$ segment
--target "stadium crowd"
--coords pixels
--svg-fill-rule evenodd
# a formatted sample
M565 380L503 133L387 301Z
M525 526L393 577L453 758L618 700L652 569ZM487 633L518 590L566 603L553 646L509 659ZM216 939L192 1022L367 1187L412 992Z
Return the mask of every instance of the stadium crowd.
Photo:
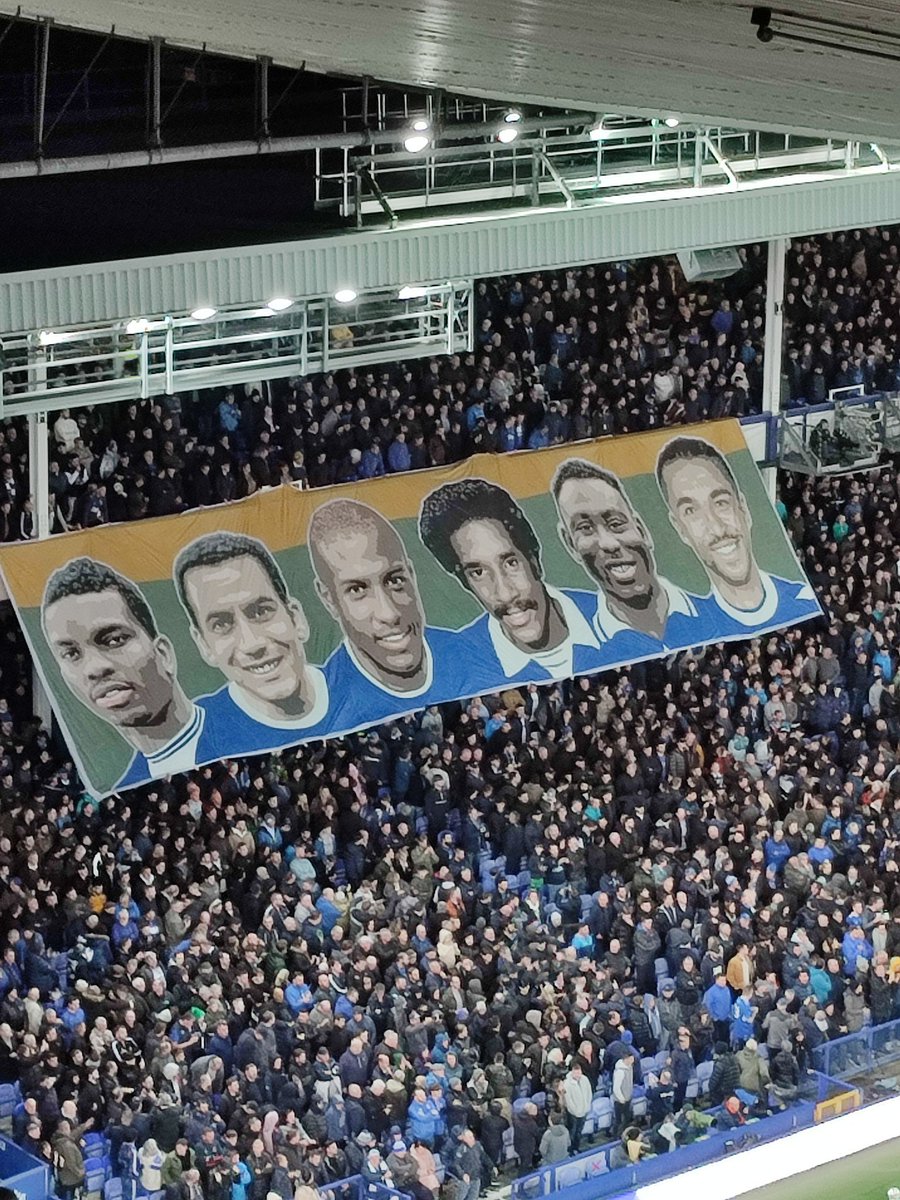
M898 1015L900 934L898 619L900 504L895 465L868 478L782 481L783 517L827 612L821 620L756 642L719 646L618 672L427 711L368 733L259 760L227 762L98 803L83 793L65 747L32 716L29 657L11 615L4 618L0 686L0 1081L21 1087L12 1130L22 1146L52 1161L61 1197L72 1196L86 1180L83 1140L104 1133L114 1170L136 1171L145 1190L176 1200L313 1197L354 1172L416 1196L472 1200L507 1162L521 1172L577 1152L597 1092L608 1096L629 1157L690 1141L711 1119L726 1126L798 1098L811 1051L824 1041ZM391 470L456 459L479 448L512 449L500 431L522 427L523 445L550 441L740 410L709 407L736 389L733 372L693 365L698 385L666 395L658 367L693 346L692 315L647 325L650 368L625 367L616 401L592 376L610 370L605 352L570 367L558 350L534 349L541 380L511 393L508 348L534 298L530 281L485 287L484 354L427 364L423 378L347 379L253 394L131 407L106 429L107 410L60 413L54 425L57 526L134 518L242 495L285 477L319 486L369 462L381 429ZM761 358L746 297L723 295L703 311L699 345L724 337L735 371L747 341ZM0 510L28 534L17 429L6 425ZM664 270L648 266L646 311L682 308ZM601 337L636 307L629 275L614 283ZM711 1118L686 1102L700 1065L708 1063ZM560 316L581 286L575 275L545 282ZM569 405L568 385L585 374L595 391ZM645 1130L632 1120L636 1088L647 1096ZM643 1078L640 1061L657 1056L658 1070ZM582 328L574 308L561 329Z
M900 351L896 342L900 309L900 229L894 226L816 236L793 242L787 254L785 274L785 362L787 401L792 405L825 401L830 390L863 385L867 391L900 391Z
M736 275L717 284L686 285L675 262L650 260L478 283L474 303L475 348L468 354L362 370L159 398L155 403L85 407L56 413L51 428L51 499L54 531L177 512L187 507L232 501L283 481L319 486L458 461L478 451L506 451L749 412L759 408L762 372L765 265L764 247L742 249L744 265ZM0 432L0 542L34 535L34 516L28 492L26 431L10 420Z
M684 1104L699 1065L712 1062L708 1098L726 1123L796 1099L814 1046L897 1013L900 916L897 624L899 514L896 467L863 480L784 481L788 523L828 613L818 622L744 645L719 646L605 675L429 711L360 736L248 763L227 762L98 803L82 794L71 762L30 716L27 655L9 626L3 672L0 838L0 1084L19 1080L24 1099L12 1118L21 1145L52 1158L63 1190L85 1178L79 1137L103 1130L114 1164L136 1161L145 1189L180 1196L303 1196L357 1171L426 1200L438 1190L436 1152L457 1196L472 1200L510 1152L520 1172L577 1151L596 1090L606 1091L633 1154L689 1140L708 1117ZM636 1136L631 1107L638 1086L646 1088L649 1130ZM660 1055L658 1075L641 1079L641 1059Z

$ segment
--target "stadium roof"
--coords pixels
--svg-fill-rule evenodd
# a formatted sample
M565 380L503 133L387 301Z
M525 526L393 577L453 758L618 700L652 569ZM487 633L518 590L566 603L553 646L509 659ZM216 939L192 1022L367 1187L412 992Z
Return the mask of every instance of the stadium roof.
M363 75L396 83L437 88L505 101L679 117L700 121L891 142L900 139L900 96L891 62L868 60L848 48L857 35L830 30L825 39L844 46L813 47L781 40L760 44L751 23L751 5L710 0L328 0L191 0L38 0L23 15L45 15L72 26L140 37L161 36L169 42L244 56L268 55L278 64L292 64L331 74ZM791 13L817 21L842 21L871 31L870 41L900 36L900 1L795 0ZM16 11L11 0L0 0L6 11Z

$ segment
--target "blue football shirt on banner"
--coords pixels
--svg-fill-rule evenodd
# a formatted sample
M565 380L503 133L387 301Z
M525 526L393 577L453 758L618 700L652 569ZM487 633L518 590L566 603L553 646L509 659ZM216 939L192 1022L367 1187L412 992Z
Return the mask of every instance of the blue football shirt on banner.
M137 786L150 780L193 769L199 761L199 745L205 723L205 713L198 704L194 704L190 721L166 746L149 756L139 752L134 755L125 772L115 786L114 790L123 790Z
M602 666L608 667L672 653L696 645L709 638L706 624L700 610L700 600L659 575L659 581L668 599L668 612L662 638L637 629L613 615L603 592L597 592L594 628L601 642Z
M442 702L475 694L482 689L478 685L489 678L481 664L469 661L468 651L457 632L426 626L424 637L427 677L419 688L404 692L388 690L368 672L345 641L336 648L323 667L331 698L329 725L336 734L375 724L407 712L417 711Z
M760 578L763 588L763 598L757 607L748 610L735 608L714 588L708 597L697 602L706 631L705 636L706 641L751 636L755 633L776 629L820 616L821 608L810 585L805 581L789 581L760 571Z
M603 664L600 645L592 625L597 601L593 593L574 589L557 589L548 586L545 591L557 607L566 625L568 636L560 645L547 650L535 651L515 645L503 629L502 621L487 612L454 635L459 639L459 653L464 654L476 685L471 694L481 690L492 691L513 684L558 680L599 670Z
M253 699L231 682L214 693L201 697L196 701L206 716L197 751L197 761L202 763L247 754L255 754L278 749L303 741L323 738L329 735L329 690L324 673L319 668L308 666L307 672L314 686L315 693L313 705L304 717L273 721L268 715L253 710Z

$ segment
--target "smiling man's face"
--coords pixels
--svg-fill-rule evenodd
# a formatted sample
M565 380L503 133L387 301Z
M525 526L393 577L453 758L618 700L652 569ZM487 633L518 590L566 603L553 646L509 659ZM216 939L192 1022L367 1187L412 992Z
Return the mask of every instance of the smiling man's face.
M751 518L743 497L737 493L731 480L713 461L701 458L674 460L665 467L663 481L673 524L682 539L695 553L707 570L714 585L724 584L731 589L741 589L751 584L756 574L750 534Z
M186 599L196 619L195 639L204 659L250 695L275 706L300 695L303 690L307 666L303 647L310 631L297 601L286 602L279 596L271 577L259 560L245 553L215 564L194 566L185 573L184 583Z
M557 501L562 539L609 599L626 608L643 609L648 606L659 588L649 535L622 493L609 482L600 478L568 478L560 488Z
M173 702L175 675L174 657L167 639L150 635L137 620L118 591L110 587L99 592L67 595L47 606L43 614L44 631L64 681L83 704L109 724L122 728L152 727L163 722Z
M317 548L319 595L333 617L340 625L348 642L364 667L385 686L401 692L415 689L419 684L424 661L424 614L414 574L399 537L388 523L374 515L371 520L339 532Z
M533 562L514 543L508 529L498 519L484 519L465 522L452 536L451 543L459 561L461 572L466 584L489 613L495 617L512 643L523 649L543 648L546 638L549 604L549 598Z

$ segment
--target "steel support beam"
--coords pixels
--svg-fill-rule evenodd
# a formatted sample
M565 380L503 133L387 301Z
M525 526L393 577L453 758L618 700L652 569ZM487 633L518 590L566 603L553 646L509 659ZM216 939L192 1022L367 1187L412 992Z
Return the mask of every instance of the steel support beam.
M50 536L48 427L46 411L28 415L29 471L30 494L34 509L35 538L42 539ZM43 725L49 729L52 718L50 702L37 670L33 666L32 680L33 709Z
M0 180L52 174L119 169L232 157L249 157L259 154L294 153L319 149L358 149L368 146L398 146L402 140L402 131L374 131L367 133L343 133L249 140L163 148L153 142L153 129L157 130L161 139L159 96L154 103L153 71L149 70L148 83L148 149L100 155L45 159L41 165L31 160L0 164ZM445 143L489 136L496 132L496 123L445 127L441 132L441 141ZM523 132L546 127L548 118L532 118L521 122ZM298 71L269 110L269 121L287 93ZM577 126L583 115L573 114L570 121Z
M148 145L151 151L158 150L162 147L161 132L162 119L161 110L161 64L162 38L155 37L150 39L149 48L148 106Z
M35 27L35 66L34 89L34 156L39 168L44 153L46 105L51 19L46 17L39 20Z
M769 418L770 430L774 427L781 409L781 378L783 357L785 260L789 242L787 238L771 238L768 243L766 301L764 335L763 391L763 411ZM762 472L770 497L774 501L776 494L776 469L772 466Z
M256 127L258 139L267 141L270 137L270 108L269 89L270 69L272 61L270 57L262 55L256 59L257 89L257 116Z

